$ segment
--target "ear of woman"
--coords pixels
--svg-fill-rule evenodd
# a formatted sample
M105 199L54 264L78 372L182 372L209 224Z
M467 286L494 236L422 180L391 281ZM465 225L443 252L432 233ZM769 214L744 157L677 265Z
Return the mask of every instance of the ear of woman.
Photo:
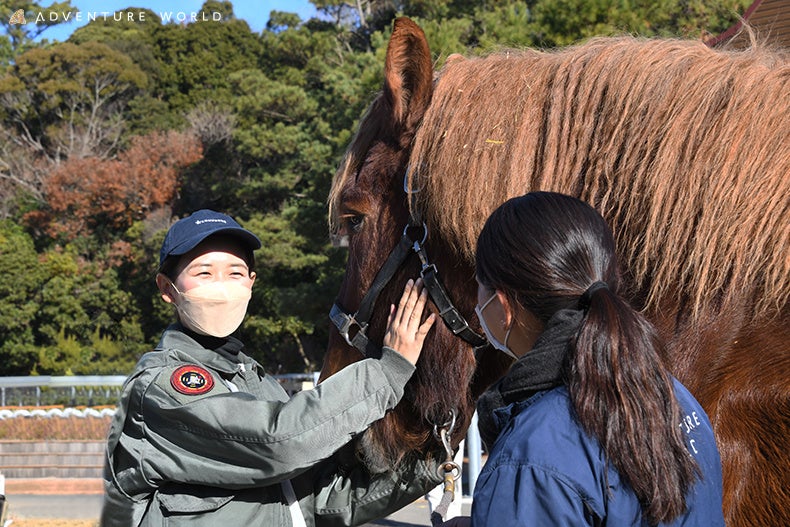
M519 358L530 351L544 328L544 324L531 312L511 299L501 290L495 290L496 299L492 301L489 307L488 320L500 327L494 330L501 341L507 335L507 347ZM496 324L497 320L501 324Z

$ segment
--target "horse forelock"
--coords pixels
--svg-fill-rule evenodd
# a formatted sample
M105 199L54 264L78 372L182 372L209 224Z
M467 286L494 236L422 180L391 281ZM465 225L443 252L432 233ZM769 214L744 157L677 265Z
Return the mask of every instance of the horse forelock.
M693 40L601 38L554 52L510 50L485 57L449 62L440 73L431 104L416 135L411 158L410 186L421 189L419 205L429 224L466 261L472 263L477 235L490 212L506 199L533 190L552 190L577 196L597 206L618 236L618 250L648 308L676 293L695 315L730 302L749 300L755 316L773 312L786 304L790 290L790 202L790 148L786 117L790 114L790 68L786 55L757 47L744 51L717 51Z
M330 189L328 200L328 220L331 234L335 233L339 225L339 209L342 202L342 193L351 179L357 174L368 153L373 142L380 136L380 132L384 126L386 113L382 111L381 107L384 103L382 95L379 94L360 121L359 127L353 138L333 179Z

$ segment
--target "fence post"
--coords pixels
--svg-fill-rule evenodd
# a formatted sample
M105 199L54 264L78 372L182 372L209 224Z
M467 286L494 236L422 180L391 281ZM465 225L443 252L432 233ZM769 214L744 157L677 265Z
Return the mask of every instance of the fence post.
M469 495L473 496L477 479L481 469L482 448L478 428L478 417L476 411L472 417L469 428L467 432L467 445L469 462L468 467L468 481Z
M5 487L5 476L2 474L0 474L0 526L4 526L6 521L6 510Z

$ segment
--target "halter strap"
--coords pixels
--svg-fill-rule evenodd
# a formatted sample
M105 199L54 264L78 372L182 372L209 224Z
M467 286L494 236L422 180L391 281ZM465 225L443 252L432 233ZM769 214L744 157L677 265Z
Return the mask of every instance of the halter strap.
M348 313L335 301L330 311L330 319L348 344L360 351L365 357L381 357L381 348L370 341L366 333L375 304L382 290L390 281L413 250L418 256L422 264L420 275L431 299L436 306L442 319L453 334L461 338L475 348L479 348L487 344L487 340L472 330L468 323L453 304L439 279L437 267L429 261L424 246L427 235L427 228L423 225L423 240L412 240L408 233L412 226L406 227L399 243L395 247L377 274L362 300L358 309L353 315Z
M381 357L381 348L368 340L366 332L374 306L382 290L386 286L409 255L412 247L412 241L404 229L404 234L377 274L367 292L363 298L357 311L352 315L343 310L336 301L333 305L329 315L331 320L348 344L359 350L364 356ZM352 330L356 328L357 332L351 335Z

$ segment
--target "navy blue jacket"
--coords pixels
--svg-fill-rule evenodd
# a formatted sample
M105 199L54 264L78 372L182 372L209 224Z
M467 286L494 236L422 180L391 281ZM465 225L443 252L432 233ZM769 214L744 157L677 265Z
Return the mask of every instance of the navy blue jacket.
M585 433L574 417L567 389L562 385L536 393L528 398L493 411L493 419L500 431L476 484L472 509L472 525L476 527L605 525L609 527L646 525L637 498L630 486L622 480L615 468L608 464L599 443ZM684 412L683 422L679 424L684 432L689 453L696 459L702 473L687 496L687 512L668 525L711 527L723 526L721 464L710 422L700 405L676 379L674 383L675 394Z

